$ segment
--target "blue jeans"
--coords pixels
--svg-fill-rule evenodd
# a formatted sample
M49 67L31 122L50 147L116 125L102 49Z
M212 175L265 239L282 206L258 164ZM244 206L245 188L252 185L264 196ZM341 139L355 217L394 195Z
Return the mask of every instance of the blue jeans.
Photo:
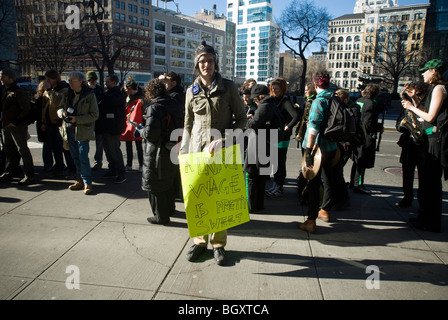
M67 135L70 152L76 168L76 174L82 178L85 185L89 185L92 184L92 176L90 164L89 159L89 141L87 140L79 141L75 140L75 130L68 128L67 131Z

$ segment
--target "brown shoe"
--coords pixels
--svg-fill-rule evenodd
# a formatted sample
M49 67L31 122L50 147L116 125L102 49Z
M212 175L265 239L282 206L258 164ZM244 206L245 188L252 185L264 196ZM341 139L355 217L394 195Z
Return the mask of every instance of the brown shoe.
M69 186L69 189L73 191L78 190L83 190L84 188L84 183L82 179L82 178L79 177L75 183Z
M324 221L325 222L329 222L329 212L323 209L321 209L318 214L318 218Z
M307 219L304 223L300 223L298 224L298 228L304 231L311 233L316 233L316 221L314 220L309 220Z
M86 184L88 185L85 185L84 189L84 193L85 195L89 195L91 194L93 190L92 189L92 185L90 184Z

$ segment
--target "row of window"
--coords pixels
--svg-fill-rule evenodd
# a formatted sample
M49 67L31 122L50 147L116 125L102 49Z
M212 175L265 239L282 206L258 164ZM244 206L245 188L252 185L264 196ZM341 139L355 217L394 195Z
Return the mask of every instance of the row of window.
M339 53L335 54L328 54L329 60L340 60L342 59L349 60L353 59L354 60L360 59L359 58L360 53Z
M125 14L115 13L115 20L126 22L126 16ZM138 24L138 17L130 15L129 14L127 22L129 23ZM140 25L142 26L149 27L149 21L148 19L140 18Z
M126 10L126 4L125 2L116 0L115 3L115 8L117 9ZM128 4L128 11L131 12L137 12L137 7L136 5ZM140 0L141 5L142 4L149 5L151 1L147 0ZM138 0L134 0L135 3L138 3ZM148 14L149 16L149 12L148 10Z

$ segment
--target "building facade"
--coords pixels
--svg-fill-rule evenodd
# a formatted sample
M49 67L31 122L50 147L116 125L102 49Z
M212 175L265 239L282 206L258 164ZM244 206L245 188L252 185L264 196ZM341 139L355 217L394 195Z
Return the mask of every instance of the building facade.
M226 37L227 24L217 24L187 16L168 9L153 7L152 37L154 42L152 65L152 69L154 77L164 73L174 71L180 75L185 85L191 84L194 79L193 71L194 67L194 57L195 51L200 45L202 40L205 40L207 44L213 46L217 54L218 61L221 72L224 77L233 78L233 59L235 51L232 45L228 45L227 40L231 44L231 37Z
M45 0L41 1L33 0L16 0L16 6L18 18L17 25L18 46L20 70L23 77L35 80L49 69L55 69L66 74L71 70L79 70L85 72L92 70L97 71L94 61L88 53L76 49L84 45L82 41L91 40L91 53L102 64L103 57L98 53L101 49L101 41L97 30L93 23L86 23L84 18L89 14L89 10L74 0ZM150 34L151 26L150 26L152 7L150 0L95 0L95 6L101 13L98 17L98 23L109 57L113 57L114 53L121 47L121 54L113 65L114 72L122 75L131 74L138 81L147 81L150 77L150 53L151 43ZM76 11L66 12L69 5L77 6L80 19L79 27L70 29L67 25L70 16Z
M227 0L227 18L236 24L236 44L235 67L235 76L242 81L253 77L257 82L266 83L279 75L279 57L280 45L279 26L273 22L273 7L270 0Z
M430 0L430 7L428 11L428 16L425 31L424 47L426 50L427 59L437 58L444 59L448 59L448 4L446 0Z
M337 86L353 91L357 90L359 83L360 69L362 58L361 51L363 47L363 36L365 28L365 17L364 13L358 13L354 14L348 14L332 20L329 23L327 55L327 64L329 73L333 83Z
M390 7L382 7L388 3L378 3L378 7L368 7L364 12L345 15L329 21L328 46L328 68L334 82L339 87L352 91L357 91L362 83L376 78L380 79L387 76L382 62L393 59L397 52L401 51L404 59L411 59L407 64L417 68L418 64L416 52L422 49L427 8L428 4L405 6L395 6L395 1L390 1ZM405 82L409 78L404 78L399 82Z

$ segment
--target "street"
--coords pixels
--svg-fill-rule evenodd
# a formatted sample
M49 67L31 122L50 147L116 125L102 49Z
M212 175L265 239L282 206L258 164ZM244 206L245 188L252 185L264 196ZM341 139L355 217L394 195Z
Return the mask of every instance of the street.
M410 209L398 209L394 204L402 197L399 157L400 148L396 144L399 134L389 129L383 136L375 167L367 170L365 183L373 194L369 196L350 193L350 207L343 211L332 211L330 223L317 220L317 234L308 234L297 229L297 222L305 221L307 207L299 205L295 180L298 174L299 152L292 140L288 154L287 183L282 197L266 199L264 211L250 216L252 221L230 229L227 247L228 263L224 266L216 266L211 249L195 263L188 262L184 257L193 242L189 239L183 202L176 202L177 214L172 218L169 226L150 225L145 219L152 215L146 194L140 189L140 175L136 170L127 174L128 180L120 186L100 177L106 171L94 172L94 194L90 196L68 190L69 181L46 178L42 171L41 151L33 130L30 126L32 152L37 168L37 186L19 187L16 181L0 186L0 299L29 300L121 299L164 300L321 300L447 299L448 295L448 228L446 182L444 182L443 224L441 234L414 230L407 221L418 212L417 200ZM349 160L345 169L347 180L351 164ZM91 141L90 154L92 160L95 147ZM166 311L173 313L179 309L174 308ZM292 312L295 305L289 305Z

